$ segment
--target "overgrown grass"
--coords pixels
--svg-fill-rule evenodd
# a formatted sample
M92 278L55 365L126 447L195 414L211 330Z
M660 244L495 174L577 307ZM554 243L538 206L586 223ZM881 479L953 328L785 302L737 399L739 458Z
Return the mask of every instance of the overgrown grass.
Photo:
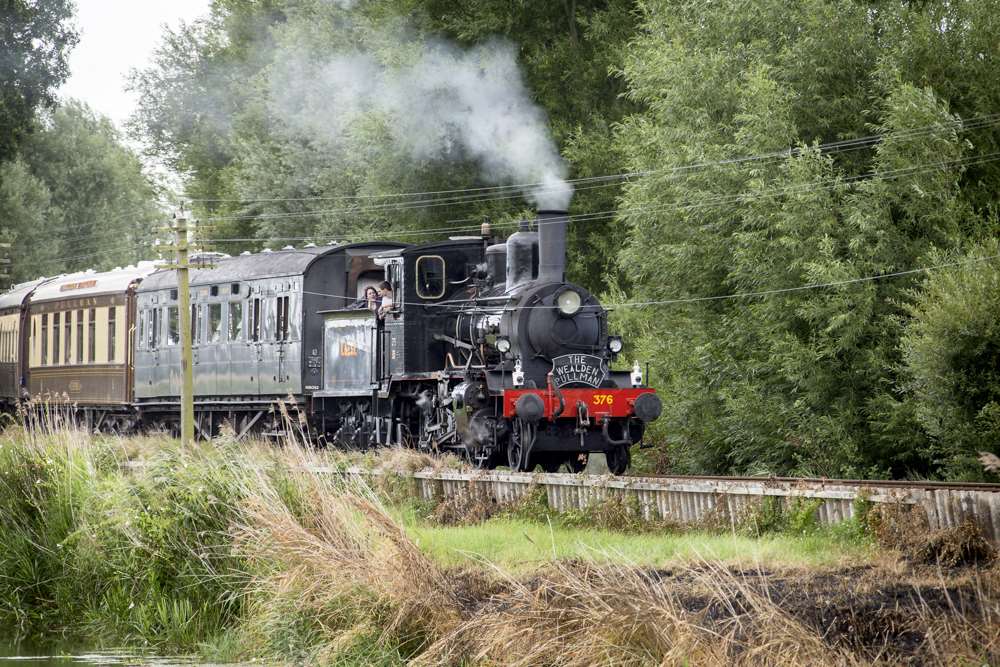
M638 566L657 567L710 560L746 566L758 564L769 567L794 566L826 567L868 561L874 553L869 543L837 538L827 532L803 536L772 534L757 538L736 534L724 534L696 531L632 534L603 530L568 527L559 523L547 524L519 519L497 518L472 526L433 526L416 519L407 522L407 529L421 548L442 564L461 566L484 559L513 571L524 571L553 560L583 560L598 563L631 563Z
M575 514L555 516L533 494L513 505L474 516L475 525L440 525L442 516L457 520L470 506L412 503L408 483L400 476L382 475L383 494L347 476L313 474L310 465L345 466L344 459L290 445L280 449L240 445L226 439L188 449L166 440L155 442L94 439L68 428L44 436L10 429L0 436L0 626L21 636L73 636L93 645L150 645L173 651L198 651L218 659L250 658L318 664L620 664L849 664L923 656L935 661L990 661L1000 656L1000 588L991 570L919 590L925 583L886 584L909 576L866 565L868 541L815 529L804 506L769 524L765 507L743 531L689 532L639 522L632 507L611 503ZM856 613L884 593L888 609L906 621L867 624ZM430 462L408 453L389 452L388 460L367 462L400 470ZM143 458L143 468L123 467L129 457ZM601 520L619 530L594 529ZM852 632L837 631L845 617Z

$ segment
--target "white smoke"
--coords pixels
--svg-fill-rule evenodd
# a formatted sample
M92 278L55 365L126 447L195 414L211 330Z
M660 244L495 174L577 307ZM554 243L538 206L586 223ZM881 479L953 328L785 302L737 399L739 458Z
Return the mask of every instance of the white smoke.
M540 209L567 209L573 190L565 180L567 168L548 133L546 115L531 99L521 76L513 47L506 42L494 41L466 50L441 42L422 44L418 56L401 65L387 67L369 53L355 52L320 60L301 53L288 55L275 65L271 78L272 110L289 128L338 145L355 121L374 112L388 121L393 141L417 161L471 159L480 166L484 180L495 185L522 185L525 196Z

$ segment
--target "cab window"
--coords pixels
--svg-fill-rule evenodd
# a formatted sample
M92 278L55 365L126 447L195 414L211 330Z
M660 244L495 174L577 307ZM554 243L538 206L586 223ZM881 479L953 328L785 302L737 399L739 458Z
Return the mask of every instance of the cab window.
M426 299L436 299L442 297L445 292L445 263L442 257L430 255L419 257L416 262L416 290L419 297Z

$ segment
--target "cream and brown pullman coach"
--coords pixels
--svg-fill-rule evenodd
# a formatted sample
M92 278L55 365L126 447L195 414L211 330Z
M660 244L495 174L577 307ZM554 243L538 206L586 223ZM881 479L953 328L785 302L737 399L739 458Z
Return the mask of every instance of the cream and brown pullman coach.
M101 273L87 272L66 275L46 281L31 293L24 320L26 330L27 388L31 398L72 404L85 411L95 424L127 427L134 417L131 405L133 398L132 386L135 289L142 280L156 269L153 262L143 262L138 265Z
M21 334L25 327L27 303L34 290L49 279L43 278L15 285L10 291L0 295L0 409L10 411L20 398L24 396L27 390L27 342Z

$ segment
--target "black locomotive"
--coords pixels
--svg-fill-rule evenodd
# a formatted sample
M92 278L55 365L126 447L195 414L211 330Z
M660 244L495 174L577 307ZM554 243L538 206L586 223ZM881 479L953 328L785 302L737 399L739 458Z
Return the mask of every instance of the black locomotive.
M629 464L629 446L641 441L646 424L660 416L661 403L636 364L630 372L608 370L622 348L621 338L608 335L607 312L587 290L564 281L566 213L540 211L533 227L527 220L504 242L496 244L486 224L481 235L417 245L383 242L286 249L218 258L191 273L196 425L199 435L212 436L227 422L238 435L281 436L291 424L301 424L318 440L349 447L397 445L460 453L483 468L507 464L514 470L582 468L590 452L605 452L611 472L623 473ZM0 401L8 408L28 396L64 401L95 429L177 428L179 417L179 319L174 273L145 264L105 273L86 272L23 284L0 297ZM367 288L386 281L393 286L391 301L379 314L358 303Z

